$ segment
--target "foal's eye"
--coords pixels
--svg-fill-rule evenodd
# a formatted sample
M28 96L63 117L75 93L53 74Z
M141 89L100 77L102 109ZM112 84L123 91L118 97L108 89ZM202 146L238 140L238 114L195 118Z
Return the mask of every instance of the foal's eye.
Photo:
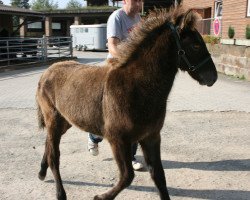
M200 45L198 44L194 44L193 47L194 50L199 50L200 49Z

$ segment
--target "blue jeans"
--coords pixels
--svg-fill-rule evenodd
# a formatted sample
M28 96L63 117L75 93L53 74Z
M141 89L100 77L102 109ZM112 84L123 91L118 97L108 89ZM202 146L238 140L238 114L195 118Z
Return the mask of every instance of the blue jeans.
M92 142L98 144L96 143L102 142L103 138L94 134L90 133L89 134L89 138ZM135 161L136 160L135 156L137 151L138 146L138 142L137 142L133 144L132 147L132 155L131 155L132 157L132 161Z

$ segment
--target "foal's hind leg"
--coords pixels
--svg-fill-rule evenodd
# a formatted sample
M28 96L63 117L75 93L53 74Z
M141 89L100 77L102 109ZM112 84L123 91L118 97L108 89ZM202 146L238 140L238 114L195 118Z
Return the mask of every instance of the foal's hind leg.
M112 189L105 193L101 195L96 195L93 200L111 200L115 198L121 190L122 190L130 185L134 177L134 173L132 165L131 150L131 143L129 142L127 143L123 141L114 140L116 141L109 141L114 155L114 157L118 165L120 174L119 181L116 186L115 185Z
M39 179L43 181L45 178L47 173L48 165L49 167L48 162L48 157L47 159L48 153L48 135L46 138L45 146L45 150L42 161L41 162L41 168L38 175ZM62 127L62 134L64 134L71 126L66 120L61 117L62 123L61 121Z
M57 199L64 200L66 199L66 194L62 184L62 182L59 169L60 159L60 153L59 146L61 138L61 137L71 126L56 110L52 109L45 111L44 115L47 132L47 135L45 151L43 159L41 165L41 169L39 175L46 175L46 171L49 165L51 169L54 177L55 178L57 194Z
M47 143L48 143L47 140L48 140L46 136L45 149L45 150L41 164L41 168L39 173L38 175L39 179L43 181L45 179L47 172L48 165L47 156L48 152L47 154L48 150Z
M147 138L140 142L143 152L145 160L147 164L152 178L160 194L161 200L170 200L170 198L167 189L165 176L161 161L160 152L160 135L159 133L156 135L154 135L148 138Z

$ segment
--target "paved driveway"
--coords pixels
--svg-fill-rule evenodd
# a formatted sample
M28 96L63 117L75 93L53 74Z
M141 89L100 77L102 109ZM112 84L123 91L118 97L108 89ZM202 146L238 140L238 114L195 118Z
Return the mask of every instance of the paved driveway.
M175 200L186 199L223 199L227 200L234 199L250 199L250 91L250 83L221 75L215 85L210 88L199 85L186 74L179 73L168 101L168 112L162 132L162 162L165 171L171 197ZM36 119L35 101L34 97L39 77L46 67L39 67L5 73L0 73L0 199L12 200L23 199L27 200L40 199L55 199L55 186L51 172L49 171L44 183L37 179L37 175L44 148L45 132L38 131ZM112 186L117 180L117 170L107 141L100 144L100 155L96 157L89 156L86 148L87 142L87 135L75 128L71 128L61 141L61 172L68 198L73 200L92 199L95 194L104 192ZM157 192L146 170L141 172L136 172L136 176L131 186L120 194L117 199L127 200L134 199L159 199ZM75 52L78 56L80 62L100 63L105 59L107 53ZM143 161L142 151L139 149L137 158Z

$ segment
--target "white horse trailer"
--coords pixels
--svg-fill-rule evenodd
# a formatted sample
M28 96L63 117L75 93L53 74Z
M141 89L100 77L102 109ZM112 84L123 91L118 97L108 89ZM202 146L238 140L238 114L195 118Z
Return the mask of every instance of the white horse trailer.
M105 24L97 24L93 25L71 25L70 27L70 31L73 38L73 47L75 47L79 49L80 50L105 50L107 49L106 44L107 43L106 34L107 25Z

